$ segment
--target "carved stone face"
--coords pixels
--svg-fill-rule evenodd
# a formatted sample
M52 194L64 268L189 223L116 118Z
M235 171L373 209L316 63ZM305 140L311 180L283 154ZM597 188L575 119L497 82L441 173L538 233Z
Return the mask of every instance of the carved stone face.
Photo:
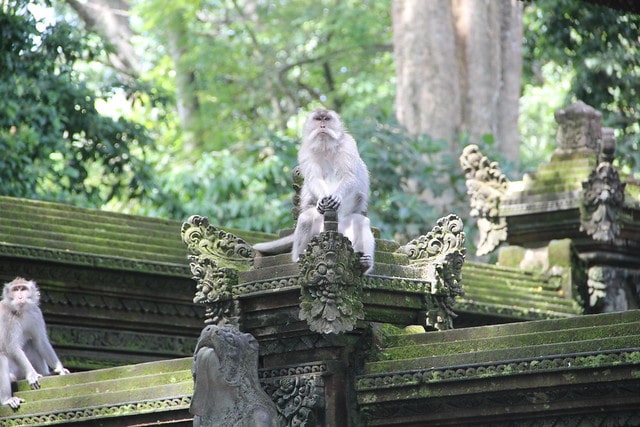
M237 327L230 325L209 325L203 329L195 351L193 368L194 380L194 392L189 410L194 416L194 426L203 426L212 427L232 425L242 427L266 426L271 427L277 425L277 411L274 404L261 387L258 378L258 341L250 334L240 332Z

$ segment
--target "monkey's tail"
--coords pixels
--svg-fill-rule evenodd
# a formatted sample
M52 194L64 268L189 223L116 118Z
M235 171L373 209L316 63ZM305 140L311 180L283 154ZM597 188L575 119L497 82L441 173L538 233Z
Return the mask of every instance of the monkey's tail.
M289 251L292 249L294 238L294 233L283 237L273 241L254 244L252 248L256 251L266 255L271 255L284 253Z

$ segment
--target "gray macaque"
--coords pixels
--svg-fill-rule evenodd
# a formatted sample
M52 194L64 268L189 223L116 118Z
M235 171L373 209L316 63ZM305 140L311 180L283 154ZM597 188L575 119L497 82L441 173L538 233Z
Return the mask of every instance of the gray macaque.
M339 115L334 110L316 109L307 118L304 126L302 142L298 155L299 168L304 180L300 196L300 212L293 236L288 236L276 241L256 244L253 248L259 252L269 253L276 247L280 248L285 243L292 243L292 260L297 263L312 237L323 231L324 227L323 213L328 209L336 209L338 216L338 231L350 239L355 252L361 253L360 262L366 273L371 272L374 262L375 242L366 213L367 209L370 183L368 170L360 156L355 141L345 130Z
M46 330L44 318L39 307L40 296L39 291L35 282L19 277L4 285L2 299L0 303L0 403L16 410L24 400L20 398L12 396L11 382L26 378L32 389L40 388L39 380L42 376L50 374L50 367L56 373L62 375L70 373L63 366L50 343Z

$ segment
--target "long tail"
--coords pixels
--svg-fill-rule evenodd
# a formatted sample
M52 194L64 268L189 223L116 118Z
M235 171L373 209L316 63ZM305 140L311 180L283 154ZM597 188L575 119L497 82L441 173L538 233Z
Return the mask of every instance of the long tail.
M267 242L258 243L253 245L253 249L263 254L270 255L284 253L290 251L293 245L294 237L293 233L273 241Z

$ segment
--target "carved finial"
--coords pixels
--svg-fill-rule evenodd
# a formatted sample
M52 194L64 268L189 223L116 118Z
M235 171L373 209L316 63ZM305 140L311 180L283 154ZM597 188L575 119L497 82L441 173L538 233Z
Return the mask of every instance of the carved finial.
M615 156L615 139L612 128L602 128L602 141L600 157L601 160L596 169L591 172L588 179L582 183L583 189L582 203L580 207L581 214L580 221L580 230L585 232L595 240L611 242L620 234L620 227L617 221L618 212L624 204L626 183L621 181L618 173L612 163Z
M296 221L300 213L300 206L301 198L300 194L304 182L304 178L301 173L300 166L296 166L292 172L292 185L294 192L292 199L293 206L291 210L294 221L295 219Z
M360 266L359 256L353 251L350 240L337 231L337 218L334 210L326 210L325 215L325 231L312 238L305 253L300 258L300 274L299 279L301 288L300 307L299 316L301 320L306 320L311 330L320 333L340 333L352 330L355 326L357 321L364 318L362 299L362 270Z
M616 146L616 142L614 133L614 129L605 127L601 129L602 135L602 141L601 148L600 157L599 161L612 163L615 158Z
M188 247L190 253L197 255L201 254L212 257L222 265L229 265L236 268L240 264L250 265L250 261L254 255L252 247L242 239L210 224L208 218L203 216L193 215L182 225L181 232L183 241Z
M188 257L193 278L196 282L196 292L193 302L205 304L205 323L212 324L238 324L240 316L239 307L232 291L234 285L238 284L238 269L244 270L250 268L253 250L245 241L234 235L217 228L210 224L208 218L201 216L193 215L181 226L182 241L187 245L189 252Z
M443 296L443 304L442 311L428 316L429 325L441 329L447 329L452 327L452 318L456 316L452 309L457 296L463 295L463 290L461 272L465 257L466 251L464 247L465 237L462 220L456 215L450 214L447 216L439 219L436 225L429 233L411 241L397 250L396 252L406 254L413 265L424 268L424 276L431 285L426 291L432 294Z
M484 255L494 250L499 244L507 239L507 228L506 219L500 216L499 209L501 199L506 195L508 187L508 181L496 162L492 162L481 153L477 145L468 145L464 149L460 159L460 164L465 172L467 191L471 208L470 215L476 218L479 232L479 241L477 247L477 255Z
M559 110L555 112L555 118L558 125L557 138L557 147L553 154L564 155L575 153L590 153L597 154L599 151L599 142L601 138L601 113L580 100L565 109Z

